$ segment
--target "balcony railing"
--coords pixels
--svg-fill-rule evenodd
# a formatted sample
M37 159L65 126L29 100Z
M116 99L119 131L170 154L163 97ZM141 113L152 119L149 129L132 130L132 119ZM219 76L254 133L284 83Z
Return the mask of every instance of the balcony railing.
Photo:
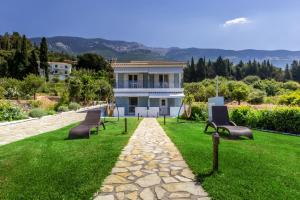
M142 81L124 81L117 83L117 88L170 88L170 84L167 82L145 82L145 83ZM175 86L171 87L174 88L174 87Z

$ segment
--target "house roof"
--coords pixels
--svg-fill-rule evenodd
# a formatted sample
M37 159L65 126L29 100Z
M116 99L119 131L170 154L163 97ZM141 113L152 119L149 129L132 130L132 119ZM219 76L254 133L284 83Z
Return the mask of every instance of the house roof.
M113 62L112 65L113 68L118 67L186 67L187 63L185 62L167 61L131 61L129 62Z

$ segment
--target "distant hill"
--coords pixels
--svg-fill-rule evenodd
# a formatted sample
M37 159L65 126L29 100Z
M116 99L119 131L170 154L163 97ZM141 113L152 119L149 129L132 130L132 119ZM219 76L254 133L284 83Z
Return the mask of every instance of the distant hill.
M279 67L283 67L287 64L289 64L294 60L300 60L300 51L276 50L252 50L254 49L240 50L209 49L195 48L179 48L175 47L167 48L159 48L149 47L137 42L132 42L109 40L98 38L90 39L78 37L60 36L47 38L49 49L53 51L64 52L75 55L90 52L96 53L108 58L116 57L119 61L138 60L166 60L185 61L190 60L192 56L196 59L200 57L205 57L208 59L214 60L219 56L230 59L232 62L236 63L242 60L246 62L251 59L251 60L255 59L258 61L268 59L275 65ZM30 40L38 45L41 39L41 38L31 38Z

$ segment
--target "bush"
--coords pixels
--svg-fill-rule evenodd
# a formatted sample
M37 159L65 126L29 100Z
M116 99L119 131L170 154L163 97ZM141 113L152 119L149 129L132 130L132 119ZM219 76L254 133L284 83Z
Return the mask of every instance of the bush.
M281 95L279 98L279 103L282 104L287 105L291 105L300 106L300 91L296 91L298 92L294 92L287 94Z
M294 90L300 89L300 84L298 82L294 81L288 81L284 83L283 84L283 88L286 89L296 91Z
M71 110L76 110L80 109L81 106L79 106L81 105L75 102L71 102L68 107L70 111Z
M49 115L53 115L57 113L53 110L48 110L47 113Z
M62 105L58 107L57 110L59 112L65 112L69 111L68 107L63 105Z
M263 103L264 99L264 98L266 95L266 93L260 90L256 89L255 89L249 94L248 98L248 102L252 104L259 104Z
M3 101L0 101L0 121L9 121L22 119L26 118L26 116L20 107L12 105L10 102L1 100Z
M192 120L205 121L208 119L208 108L206 103L194 103L192 106L191 110L192 110L191 118Z
M243 83L244 82L247 84L252 84L256 82L261 80L260 77L251 75L247 76L243 79Z
M249 126L253 128L257 128L261 129L272 130L282 132L287 132L296 134L300 134L300 108L296 107L278 107L271 110L266 109L260 110L256 110L252 108L248 107L239 107L231 110L230 115L232 120L239 125Z
M32 108L39 108L42 104L43 103L39 100L30 100L29 103Z
M0 88L0 99L4 99L5 90L1 85Z
M44 116L48 114L47 113L44 109L39 108L35 108L33 109L29 112L29 116L35 118L39 118Z

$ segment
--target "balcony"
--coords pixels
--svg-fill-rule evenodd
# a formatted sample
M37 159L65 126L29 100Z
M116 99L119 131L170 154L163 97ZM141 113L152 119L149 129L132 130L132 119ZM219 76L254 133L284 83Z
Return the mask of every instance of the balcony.
M170 83L168 82L162 82L156 81L158 82L151 81L153 82L133 81L123 81L118 83L118 87L115 87L115 89L125 89L142 88L146 89L149 88L177 88L173 86L175 85L168 84Z

